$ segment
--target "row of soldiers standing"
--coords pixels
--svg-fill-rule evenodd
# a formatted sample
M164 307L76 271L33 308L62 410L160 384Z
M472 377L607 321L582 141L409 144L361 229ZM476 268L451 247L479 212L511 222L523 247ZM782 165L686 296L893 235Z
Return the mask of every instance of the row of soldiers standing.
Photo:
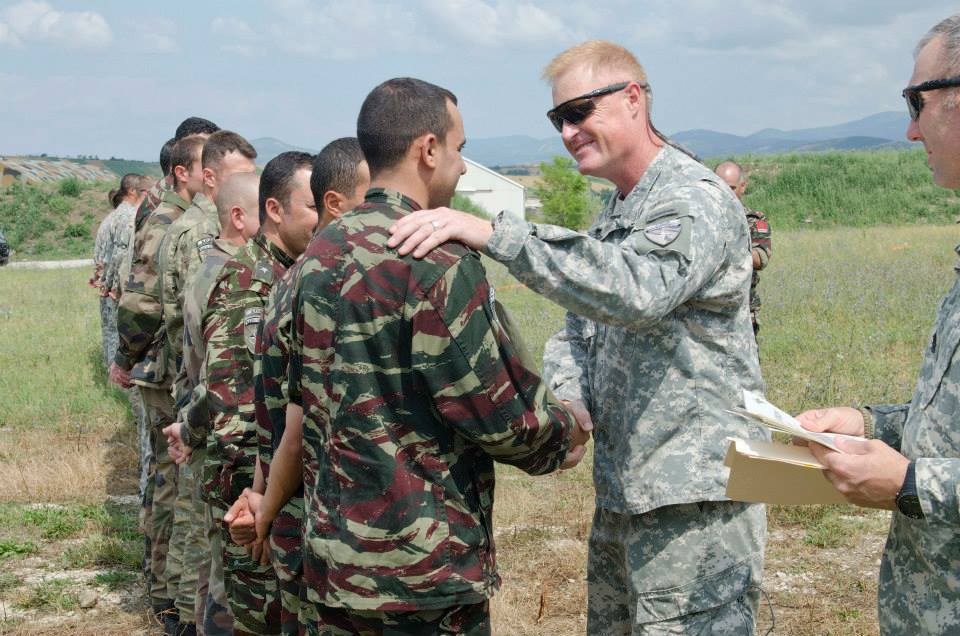
M298 591L288 585L294 581L299 554L274 549L274 561L283 577L279 580L272 566L255 562L244 548L232 542L222 519L244 488L253 487L268 467L273 431L255 424L253 395L264 395L254 380L254 356L258 332L266 314L275 321L289 316L289 311L277 311L270 290L305 249L315 229L358 204L370 181L356 138L337 139L316 155L287 151L270 161L258 177L255 166L256 150L242 137L198 117L185 120L160 154L165 176L147 191L131 190L128 204L104 226L130 228L135 238L113 254L98 254L97 284L105 290L104 322L108 331L115 296L118 343L107 352L111 379L142 398L145 436L140 460L148 475L142 494L142 526L146 539L145 572L152 610L168 634L257 634L298 632ZM131 269L124 285L114 269L126 250ZM299 536L299 517L289 534Z

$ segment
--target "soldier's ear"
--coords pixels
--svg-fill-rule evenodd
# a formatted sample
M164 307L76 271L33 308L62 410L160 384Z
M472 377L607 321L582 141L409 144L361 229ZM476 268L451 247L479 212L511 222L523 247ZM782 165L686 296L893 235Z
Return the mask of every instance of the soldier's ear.
M331 190L329 190L323 193L322 204L323 211L335 218L339 218L345 211L343 207L346 202L346 197L338 192Z
M278 199L271 197L266 199L265 204L266 215L274 224L278 224L282 223L283 208Z
M216 189L216 175L212 169L208 168L202 168L202 174L203 182L206 187L212 189Z
M438 158L440 141L436 135L432 133L427 133L413 143L420 143L420 159L423 164L430 169L436 169Z
M188 167L181 165L177 165L173 167L173 172L176 185L177 184L186 182L189 174Z

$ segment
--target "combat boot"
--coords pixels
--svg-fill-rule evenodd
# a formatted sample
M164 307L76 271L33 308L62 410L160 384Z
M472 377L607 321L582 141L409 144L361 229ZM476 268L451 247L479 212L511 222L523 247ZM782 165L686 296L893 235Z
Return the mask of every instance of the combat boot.
M172 607L168 612L163 615L164 636L177 636L180 624L178 611Z
M197 636L197 631L196 624L192 623L180 623L175 636Z

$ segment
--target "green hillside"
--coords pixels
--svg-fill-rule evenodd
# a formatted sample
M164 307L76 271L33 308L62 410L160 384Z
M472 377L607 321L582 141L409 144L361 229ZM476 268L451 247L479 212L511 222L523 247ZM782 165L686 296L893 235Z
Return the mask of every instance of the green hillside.
M747 168L750 180L745 200L747 206L764 211L775 228L889 225L921 223L952 223L960 219L960 194L933 185L924 150L911 150L859 152L833 152L737 157L737 161ZM709 163L713 168L720 160L716 160Z

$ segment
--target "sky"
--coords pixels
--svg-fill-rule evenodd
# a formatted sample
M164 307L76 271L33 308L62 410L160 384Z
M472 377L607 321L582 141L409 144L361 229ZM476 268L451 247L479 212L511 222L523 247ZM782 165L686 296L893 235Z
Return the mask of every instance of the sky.
M654 91L653 122L666 133L698 128L745 135L767 127L789 129L837 124L884 111L905 109L900 93L911 75L913 46L932 25L958 9L952 2L887 0L563 0L224 0L141 2L84 0L0 0L0 154L48 153L153 160L183 118L198 114L251 139L267 136L317 150L334 138L355 134L356 113L368 91L383 80L410 75L444 86L458 95L468 139L520 134L546 139L555 133L544 115L551 105L550 88L539 78L544 66L561 50L588 39L606 39L628 47L645 67Z

